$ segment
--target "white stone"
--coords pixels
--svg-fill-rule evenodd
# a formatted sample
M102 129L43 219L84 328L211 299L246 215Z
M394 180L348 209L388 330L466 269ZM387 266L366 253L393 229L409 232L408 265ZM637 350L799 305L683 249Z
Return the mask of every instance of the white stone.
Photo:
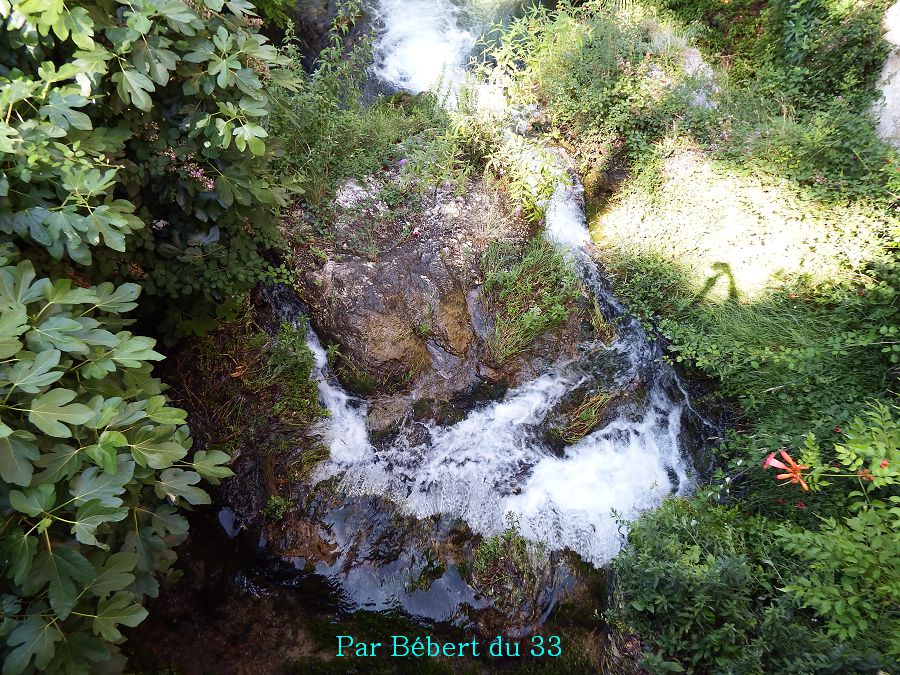
M877 132L879 136L895 147L900 148L900 0L887 10L884 18L885 38L892 46L892 50L883 66L879 84L879 88L883 96L883 100L876 104L874 112L877 119Z

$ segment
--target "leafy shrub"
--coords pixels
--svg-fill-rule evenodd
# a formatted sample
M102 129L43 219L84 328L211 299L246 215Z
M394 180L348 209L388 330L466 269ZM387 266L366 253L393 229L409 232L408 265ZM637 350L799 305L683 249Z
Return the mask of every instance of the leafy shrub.
M274 242L270 207L285 201L286 189L266 178L267 87L274 83L291 87L293 80L275 66L286 63L258 32L260 21L245 0L187 4L180 2L118 4L105 0L74 6L29 0L0 1L0 104L5 114L0 126L0 231L15 234L47 250L54 259L66 258L82 266L93 262L89 247L101 245L110 250L93 258L95 277L139 280L151 295L192 299L189 305L166 304L166 317L214 315L214 306L265 277L267 268L261 250ZM200 318L183 328L201 328Z
M35 668L55 672L85 672L117 652L111 645L124 641L119 626L134 626L146 616L141 599L158 594L160 575L167 575L176 556L171 550L187 533L187 521L179 512L180 506L209 503L209 497L197 484L204 478L213 483L231 474L224 452L197 452L189 459L190 442L184 411L168 406L161 382L151 376L150 362L163 358L153 348L155 341L123 330L129 322L120 316L134 309L140 288L133 284L74 287L70 280L38 278L30 261L14 264L17 253L7 245L0 260L0 388L2 419L0 430L0 513L2 520L2 589L4 673L12 675Z
M619 629L638 633L645 643L644 663L653 673L674 672L705 673L785 673L874 672L880 663L877 658L866 667L867 654L825 636L793 596L778 590L807 574L805 564L782 547L770 520L744 516L738 509L712 505L702 500L670 499L656 512L648 513L631 525L628 545L612 563L617 596L608 617Z
M832 453L837 461L830 465L822 461L820 446L810 434L797 464L784 450L779 453L787 465L770 455L765 464L788 472L776 476L814 492L834 483L848 483L855 488L848 493L850 516L824 518L815 532L784 523L776 532L784 548L804 563L805 571L782 589L818 613L830 635L843 641L856 641L893 656L900 656L900 645L896 640L900 624L895 608L900 592L900 499L893 488L900 482L900 427L894 410L883 404L875 403L848 424Z

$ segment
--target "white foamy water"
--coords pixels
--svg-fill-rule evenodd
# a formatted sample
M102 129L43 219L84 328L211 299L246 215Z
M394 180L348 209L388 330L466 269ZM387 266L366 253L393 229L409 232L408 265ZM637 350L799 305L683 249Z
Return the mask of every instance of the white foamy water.
M625 319L618 327L619 338L614 345L586 344L578 358L556 364L543 375L508 392L503 399L476 407L461 421L453 425L421 424L416 435L408 427L391 447L374 447L366 432L366 404L348 396L330 376L324 351L312 333L309 343L315 354L320 397L332 415L321 422L319 431L331 449L331 458L314 473L315 481L338 476L340 490L351 495L376 495L390 498L404 511L421 519L438 513L463 518L477 533L492 534L505 529L507 512L516 514L522 534L555 550L569 548L597 566L610 561L624 542L617 517L628 520L659 504L665 495L690 490L689 467L679 448L682 418L689 405L671 368L657 362L658 355L635 320ZM485 23L515 3L504 0L488 0L463 6L444 0L379 0L377 6L382 28L376 43L376 75L388 83L415 92L427 90L441 81L456 81ZM574 389L601 373L610 391L627 387L646 392L629 403L620 405L611 421L558 454L545 444L547 416ZM621 307L608 293L601 273L585 250L590 241L584 210L582 185L562 179L547 206L545 237L569 252L585 283L603 305L616 315ZM495 96L494 106L502 106L502 92Z
M583 188L580 184L570 185L560 182L556 187L546 211L546 222L545 235L550 241L568 247L581 248L590 243L590 236L587 226L583 203Z
M374 73L378 78L399 88L418 93L434 88L440 82L452 87L462 79L464 70L481 34L499 19L508 16L522 5L522 0L475 0L468 2L448 0L377 0L374 4L375 16L381 26L376 38Z
M347 396L338 384L329 380L324 351L313 336L310 344L316 354L320 393L332 416L323 421L321 431L331 448L332 458L317 470L316 480L340 475L339 488L348 494L387 496L408 513L420 518L440 514L462 517L477 533L492 534L504 530L507 512L516 514L522 534L555 550L569 548L597 566L608 562L624 543L616 515L627 520L659 504L664 495L690 489L688 466L678 447L684 401L673 372L658 363L635 321L620 325L620 339L609 348L596 344L584 346L586 356L560 363L543 375L508 392L504 399L475 408L464 420L450 426L427 424L427 441L412 444L403 434L393 447L375 449L366 435L365 406ZM611 389L641 381L649 391L643 401L623 406L615 419L557 455L542 442L545 417L571 390L584 383L591 369L602 368ZM578 186L559 185L547 211L546 237L570 250L588 285L600 295L598 270L581 248L589 241Z
M369 458L371 447L369 442L366 421L367 408L365 404L349 396L333 378L329 368L326 352L315 333L310 328L307 343L313 353L315 361L313 376L317 382L320 402L329 412L330 416L320 423L317 430L329 447L334 458L339 457L348 462L365 461Z
M469 28L473 19L463 8L447 0L379 0L376 6L376 15L383 26L375 42L375 73L380 79L403 89L418 93L435 87L440 81L454 82L460 78L467 59L475 46L478 34Z

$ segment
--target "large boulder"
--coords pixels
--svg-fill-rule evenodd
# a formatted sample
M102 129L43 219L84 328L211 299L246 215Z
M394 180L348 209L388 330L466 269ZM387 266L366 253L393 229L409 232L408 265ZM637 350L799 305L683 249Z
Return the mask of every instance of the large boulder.
M398 166L360 180L347 180L336 193L328 237L314 234L313 227L303 228L306 215L299 206L290 223L291 232L306 231L306 238L295 249L295 267L300 273L299 293L309 309L312 325L324 343L339 345L336 370L346 387L369 398L369 430L376 434L388 433L417 408L444 410L443 403L469 399L484 385L513 386L534 376L578 344L582 314L573 314L566 326L538 337L527 354L498 365L489 362L486 342L493 328L492 315L481 294L480 255L491 243L500 240L524 243L531 229L509 205L505 196L484 180L471 180L463 194L448 185L422 192L406 189L401 162Z

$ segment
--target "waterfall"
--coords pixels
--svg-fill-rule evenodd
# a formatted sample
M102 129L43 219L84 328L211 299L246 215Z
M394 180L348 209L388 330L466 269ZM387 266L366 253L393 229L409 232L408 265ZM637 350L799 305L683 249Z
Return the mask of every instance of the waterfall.
M580 345L577 355L556 363L540 376L513 389L500 400L480 405L455 424L420 423L416 434L403 433L390 445L372 443L366 431L366 403L347 394L331 375L324 350L311 330L309 345L315 355L320 398L331 414L317 428L332 454L313 474L314 482L334 478L343 495L387 497L406 513L420 519L437 514L464 519L473 530L486 535L503 530L508 512L516 515L522 535L553 550L569 548L599 567L609 561L624 544L619 518L628 520L659 504L665 495L691 490L690 465L679 444L685 415L694 414L675 373L661 359L661 351L613 297L606 280L587 251L590 243L580 182L561 180L546 208L545 237L568 253L587 287L609 319L618 319L615 343L590 342ZM446 0L379 0L378 7L382 28L376 44L376 73L388 83L413 91L424 90L446 77L449 69L462 67L475 42L472 9ZM541 428L550 412L572 390L600 374L612 388L634 385L641 392L616 408L614 418L559 453L545 443Z

